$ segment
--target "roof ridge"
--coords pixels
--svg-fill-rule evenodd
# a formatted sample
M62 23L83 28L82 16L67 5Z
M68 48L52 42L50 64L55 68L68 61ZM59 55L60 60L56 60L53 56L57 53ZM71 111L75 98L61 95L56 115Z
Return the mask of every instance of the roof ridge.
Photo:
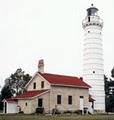
M44 74L40 73L38 74L40 75L48 81L49 83L54 84L62 85L63 83L63 85L72 86L72 85L78 87L76 86L82 87L80 86L85 87L83 86L90 88L90 86L82 80L80 78L72 76L60 75L57 74L43 73Z
M64 75L65 74L60 75L62 74L50 73L43 73L37 72L42 75L44 74L53 75L59 76L70 77L76 78L81 79L76 76Z

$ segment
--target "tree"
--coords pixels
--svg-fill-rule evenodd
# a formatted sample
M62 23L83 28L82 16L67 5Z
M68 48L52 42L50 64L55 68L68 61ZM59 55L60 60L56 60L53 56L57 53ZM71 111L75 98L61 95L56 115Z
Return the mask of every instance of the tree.
M9 87L10 90L12 94L16 94L17 95L22 92L24 91L24 89L25 81L23 79L24 71L21 70L23 69L17 69L15 73L13 74L11 74L11 76L5 80L5 87Z
M113 79L114 77L114 66L112 70L111 71L111 75Z
M113 78L108 78L105 76L104 75L105 85L105 92L106 98L105 96L106 106L106 112L114 112L114 67L111 71L111 77Z
M0 94L0 110L3 110L3 105L1 93Z
M104 75L105 87L105 104L106 102L105 108L106 112L110 112L111 110L111 105L109 101L111 100L109 100L110 94L110 89L109 82L111 81L109 81L107 76Z
M8 87L3 87L1 91L1 100L3 100L5 98L9 98L13 97L13 95L10 89L10 87L6 86Z
M26 75L23 75L23 79L25 82L25 86L27 84L32 77L28 74L24 74Z
M8 87L3 87L1 91L0 98L0 110L3 110L3 104L2 100L5 98L11 98L13 95L11 92L9 87L7 86Z
M6 78L4 87L2 89L2 93L1 91L2 96L2 100L3 99L8 97L9 98L19 94L25 91L26 91L25 86L27 82L31 79L31 76L28 74L24 74L24 70L23 72L21 68L20 68L16 70L14 74L11 74L9 78Z

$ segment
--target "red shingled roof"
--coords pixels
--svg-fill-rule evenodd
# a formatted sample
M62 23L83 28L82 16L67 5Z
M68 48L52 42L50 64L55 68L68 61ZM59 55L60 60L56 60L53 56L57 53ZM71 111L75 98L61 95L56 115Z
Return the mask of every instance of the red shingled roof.
M43 77L50 83L56 85L70 86L83 87L90 88L90 86L83 81L76 77L61 75L51 74L47 73L41 74L43 73L38 73Z
M16 96L15 99L16 99L29 98L34 97L42 93L48 91L46 90L36 90L34 91L28 91Z
M5 100L8 102L16 102L17 100L17 99L30 98L34 97L41 94L42 93L48 91L48 89L46 90L40 90L32 91L28 91L16 96L17 97L4 99Z
M17 100L13 98L9 98L5 99L7 102L16 102Z

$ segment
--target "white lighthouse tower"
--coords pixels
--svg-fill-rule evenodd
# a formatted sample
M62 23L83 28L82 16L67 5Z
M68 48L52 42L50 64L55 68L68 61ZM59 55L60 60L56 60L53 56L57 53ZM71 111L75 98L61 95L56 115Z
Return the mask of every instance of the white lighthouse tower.
M82 24L84 31L84 51L83 68L83 78L85 82L89 84L92 88L90 88L89 94L91 95L94 100L95 98L94 106L94 110L98 112L105 112L105 99L104 82L104 76L103 61L103 57L102 40L102 35L101 30L102 32L103 23L102 18L101 20L99 15L98 17L98 10L97 8L93 6L93 3L90 8L87 9L87 15L83 21Z

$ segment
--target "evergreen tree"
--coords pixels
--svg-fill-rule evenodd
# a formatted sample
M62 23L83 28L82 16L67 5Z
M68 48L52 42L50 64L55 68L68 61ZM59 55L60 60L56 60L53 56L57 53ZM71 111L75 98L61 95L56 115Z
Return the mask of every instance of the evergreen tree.
M114 112L114 67L111 71L111 77L113 77L108 79L105 75L104 77L105 83L105 92L106 98L105 96L106 106L106 112Z
M1 91L0 93L0 110L3 110L3 104L2 100Z

